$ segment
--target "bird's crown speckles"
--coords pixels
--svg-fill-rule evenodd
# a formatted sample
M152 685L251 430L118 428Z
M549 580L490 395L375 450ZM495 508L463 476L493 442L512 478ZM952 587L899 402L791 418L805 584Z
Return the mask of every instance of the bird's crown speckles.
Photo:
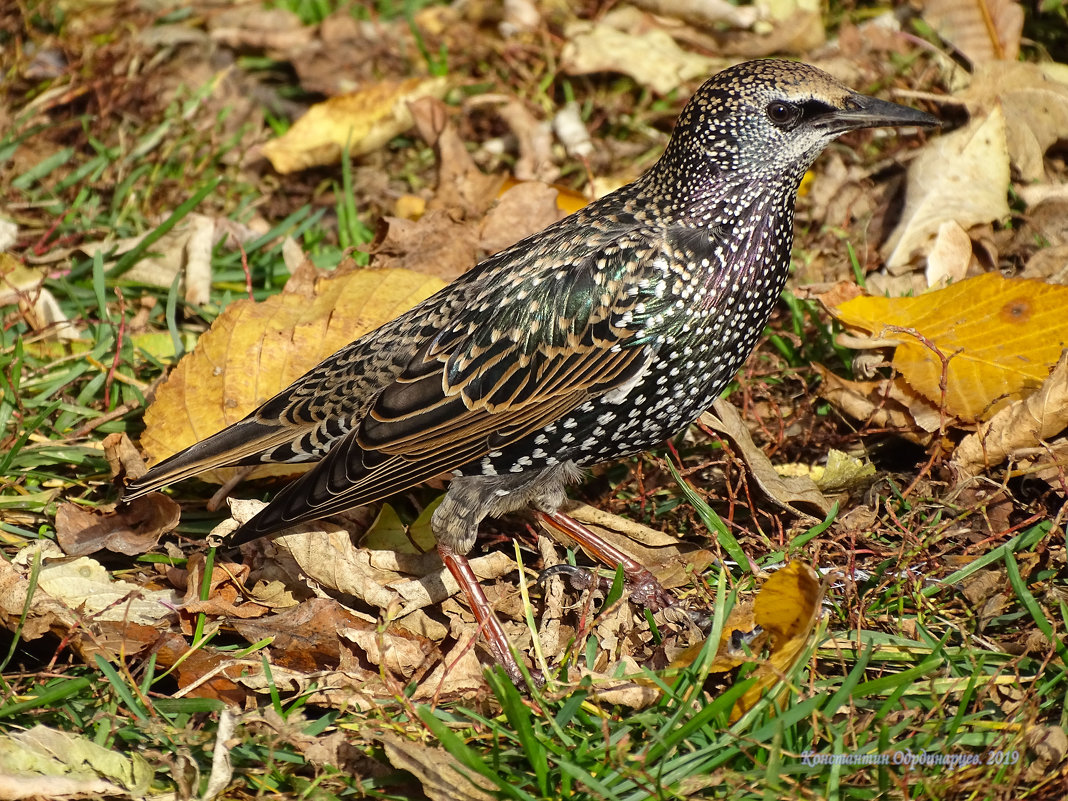
M711 197L721 207L743 213L759 195L766 199L790 196L804 173L835 134L813 123L823 115L850 107L857 94L827 74L806 64L771 59L744 63L718 73L703 84L683 110L664 156L647 177L654 194L668 200L668 212L679 216L704 206ZM778 121L773 118L781 103L789 111L800 110L797 117ZM784 186L781 192L767 191L777 184ZM713 219L717 216L714 209L704 209ZM747 184L756 188L747 193Z

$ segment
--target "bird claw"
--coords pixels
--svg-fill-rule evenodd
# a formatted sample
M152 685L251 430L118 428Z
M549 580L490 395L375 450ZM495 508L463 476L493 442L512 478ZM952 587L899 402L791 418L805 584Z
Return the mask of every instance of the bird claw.
M710 630L711 618L707 613L689 609L673 594L664 588L648 570L643 568L639 571L629 572L624 568L624 583L629 593L630 601L640 608L649 610L654 613L663 612L667 622L693 625L705 634ZM545 568L539 574L537 580L539 585L555 577L562 578L573 592L597 591L607 595L614 580L593 570L565 564Z

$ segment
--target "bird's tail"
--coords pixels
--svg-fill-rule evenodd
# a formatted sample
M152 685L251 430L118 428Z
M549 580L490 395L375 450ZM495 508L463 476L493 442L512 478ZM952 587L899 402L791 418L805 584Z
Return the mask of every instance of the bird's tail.
M176 482L211 469L260 463L259 456L269 449L291 442L296 434L291 428L267 425L257 420L247 418L169 457L153 467L143 476L127 485L124 501L129 501Z

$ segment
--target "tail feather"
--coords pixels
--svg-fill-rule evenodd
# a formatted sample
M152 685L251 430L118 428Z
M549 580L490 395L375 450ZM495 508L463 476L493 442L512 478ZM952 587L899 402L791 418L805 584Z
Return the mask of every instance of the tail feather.
M269 425L254 419L247 418L169 457L153 467L143 476L128 485L123 500L131 500L179 481L211 469L260 463L258 456L268 450L291 442L303 433L291 426Z

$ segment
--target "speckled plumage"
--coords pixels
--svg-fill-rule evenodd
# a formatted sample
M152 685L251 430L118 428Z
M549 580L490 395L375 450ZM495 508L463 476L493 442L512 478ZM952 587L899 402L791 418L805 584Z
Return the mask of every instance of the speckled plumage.
M740 64L709 79L686 106L662 159L640 179L490 258L420 305L341 350L240 422L156 466L131 488L131 497L222 464L319 461L316 466L285 489L232 539L238 543L388 496L446 471L457 475L432 522L446 562L471 550L481 518L530 506L552 516L565 501L563 487L589 465L646 450L686 427L722 391L754 347L788 276L796 193L803 174L829 141L845 131L878 125L930 125L936 120L920 112L858 95L823 73L803 64L771 60Z

